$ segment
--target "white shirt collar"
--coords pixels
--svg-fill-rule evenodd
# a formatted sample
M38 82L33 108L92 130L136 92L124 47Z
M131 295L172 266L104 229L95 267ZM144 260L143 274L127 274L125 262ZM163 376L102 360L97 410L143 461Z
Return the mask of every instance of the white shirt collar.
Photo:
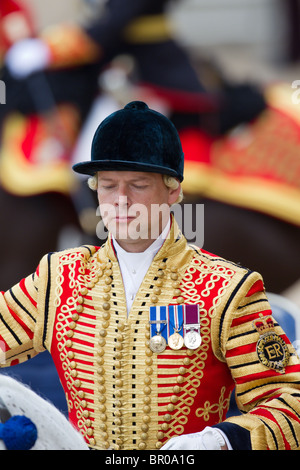
M130 259L134 260L136 258L140 259L146 256L151 255L153 260L154 257L162 246L169 233L170 229L171 221L169 220L167 224L163 230L158 238L143 252L134 253L126 251L121 247L113 236L112 237L113 245L115 249L118 259L121 257L129 260Z

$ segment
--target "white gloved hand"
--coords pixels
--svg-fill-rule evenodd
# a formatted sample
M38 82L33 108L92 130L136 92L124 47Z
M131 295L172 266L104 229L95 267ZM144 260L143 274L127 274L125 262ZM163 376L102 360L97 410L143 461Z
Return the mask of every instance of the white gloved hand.
M51 56L48 46L40 39L30 38L18 42L10 48L5 57L5 63L12 76L17 79L23 79L36 72L43 70L50 64Z
M224 438L221 432L214 428L207 427L202 431L197 433L185 434L171 438L160 450L220 450L226 443Z

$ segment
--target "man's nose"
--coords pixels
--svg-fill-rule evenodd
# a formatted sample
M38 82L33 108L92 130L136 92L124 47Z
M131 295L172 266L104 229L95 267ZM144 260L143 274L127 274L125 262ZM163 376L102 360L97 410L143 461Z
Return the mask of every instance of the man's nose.
M128 207L129 205L129 203L127 195L118 193L120 194L116 194L115 203L116 206L121 207Z

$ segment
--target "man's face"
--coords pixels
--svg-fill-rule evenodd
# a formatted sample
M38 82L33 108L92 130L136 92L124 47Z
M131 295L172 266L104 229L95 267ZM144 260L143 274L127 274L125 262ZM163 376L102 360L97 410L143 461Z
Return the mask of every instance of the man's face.
M180 188L174 190L167 188L163 181L162 175L154 173L139 172L133 171L100 171L98 174L98 197L100 208L100 212L104 223L107 228L114 236L121 246L128 251L144 251L159 235L167 223L170 216L170 206L176 201L179 194Z

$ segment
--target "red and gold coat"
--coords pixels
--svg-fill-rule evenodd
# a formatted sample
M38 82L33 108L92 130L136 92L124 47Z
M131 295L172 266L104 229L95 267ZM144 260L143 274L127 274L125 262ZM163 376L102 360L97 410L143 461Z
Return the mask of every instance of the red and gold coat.
M253 322L271 313L260 275L189 245L173 222L170 235L150 266L128 316L122 278L111 239L102 248L88 246L46 255L42 260L36 272L2 295L0 301L0 341L3 351L1 363L7 365L23 361L46 349L51 352L67 398L70 420L85 437L90 447L97 449L158 449L172 436L200 431L206 426L221 424L238 449L234 436L238 429L239 435L248 434L252 449L294 449L300 445L300 364L292 346L279 325L274 320L274 331L287 346L289 355L284 372L263 363L258 355L257 345L261 337ZM199 304L202 344L197 350L182 349L175 351L168 348L161 354L154 354L150 348L149 310L151 305L179 304ZM237 402L243 414L226 420L230 395L235 386Z

